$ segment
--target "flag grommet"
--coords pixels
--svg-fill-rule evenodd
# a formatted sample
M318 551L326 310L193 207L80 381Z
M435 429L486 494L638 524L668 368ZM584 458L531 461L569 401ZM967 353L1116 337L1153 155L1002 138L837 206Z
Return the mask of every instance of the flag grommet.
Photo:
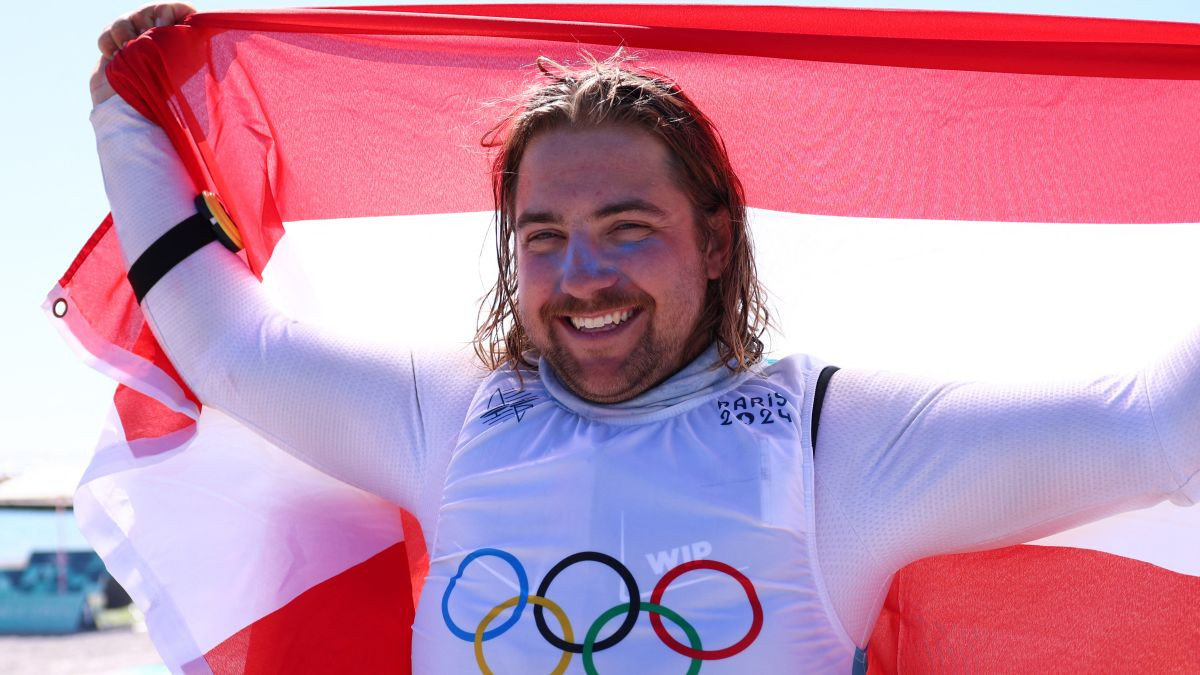
M52 313L57 318L63 318L67 312L68 308L68 302L63 298L57 298L52 305Z

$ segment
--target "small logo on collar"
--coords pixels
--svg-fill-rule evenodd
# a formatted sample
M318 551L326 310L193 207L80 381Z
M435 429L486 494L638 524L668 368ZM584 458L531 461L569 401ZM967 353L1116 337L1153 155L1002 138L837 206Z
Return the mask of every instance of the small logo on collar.
M502 390L498 387L489 397L488 408L479 418L488 427L514 417L519 423L523 418L525 412L535 404L539 397L533 393L522 390Z

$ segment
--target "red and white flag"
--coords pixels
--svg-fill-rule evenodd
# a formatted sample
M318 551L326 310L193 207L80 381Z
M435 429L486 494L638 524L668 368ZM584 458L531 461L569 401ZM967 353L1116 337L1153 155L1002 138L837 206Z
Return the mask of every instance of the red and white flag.
M245 260L293 315L372 333L462 345L473 333L474 303L490 275L488 158L479 141L529 79L538 55L566 62L623 47L680 84L720 129L747 194L763 274L783 328L774 352L805 351L842 365L901 368L949 377L1058 378L1137 366L1175 342L1196 320L1200 127L1200 25L963 13L712 6L475 5L197 14L181 25L156 29L122 50L108 71L115 90L168 133L198 187L220 193L246 241ZM305 466L193 398L156 344L125 280L114 232L106 219L53 290L45 308L88 362L119 381L109 426L76 497L76 516L108 566L146 612L151 636L171 669L186 672L406 672L413 606L426 566L420 530L397 508ZM1097 523L1032 546L922 560L899 573L870 646L872 671L1071 668L1195 673L1200 662L1200 514L1169 505Z

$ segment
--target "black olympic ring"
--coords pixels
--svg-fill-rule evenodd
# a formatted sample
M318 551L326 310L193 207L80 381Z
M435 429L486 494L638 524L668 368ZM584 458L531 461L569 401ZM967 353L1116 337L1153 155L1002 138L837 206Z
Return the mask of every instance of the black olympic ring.
M570 555L553 566L543 579L537 590L537 596L547 597L547 592L553 579L568 567L577 563L587 561L597 562L607 566L616 572L621 578L627 589L629 598L629 607L626 618L612 635L595 643L592 651L601 651L614 646L624 639L634 628L641 608L641 601L637 583L631 572L620 562L611 556L598 552L586 551ZM543 606L535 605L533 609L536 625L543 638L557 648L571 653L582 654L585 645L566 641L560 638L551 631L545 619Z

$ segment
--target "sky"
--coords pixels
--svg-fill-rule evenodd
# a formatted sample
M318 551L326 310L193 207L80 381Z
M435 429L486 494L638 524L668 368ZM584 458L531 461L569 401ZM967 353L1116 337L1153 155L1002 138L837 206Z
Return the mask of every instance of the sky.
M0 313L5 355L0 402L0 475L19 473L48 463L81 467L91 453L108 407L114 383L81 363L59 337L40 309L42 300L107 211L88 113L90 109L87 81L97 57L95 42L100 30L114 18L137 7L132 3L93 1L65 6L60 3L6 3L0 17L12 28L0 49L5 66L0 73L0 84L7 95L0 111L0 199L5 210L0 237ZM1200 4L1194 0L1148 0L1113 2L1074 0L825 0L790 4L829 6L941 9L1127 18L1200 23ZM208 10L246 7L243 2L213 0L196 3ZM295 3L258 0L253 7L285 7ZM378 4L360 1L330 2L325 6Z

